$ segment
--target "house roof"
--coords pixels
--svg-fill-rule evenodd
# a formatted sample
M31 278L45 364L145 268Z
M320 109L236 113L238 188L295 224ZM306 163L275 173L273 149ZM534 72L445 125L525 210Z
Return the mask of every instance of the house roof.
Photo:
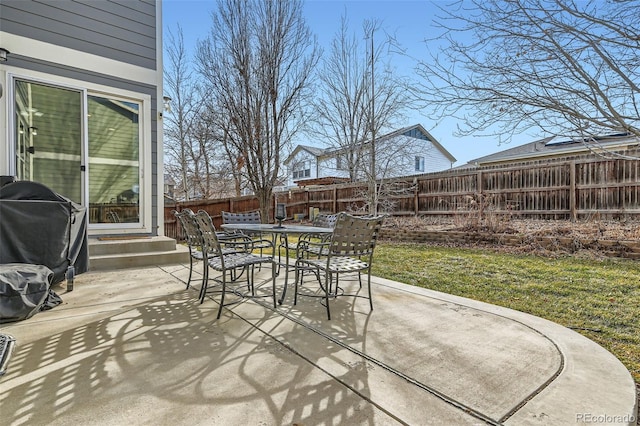
M416 124L411 126L405 127L384 135L378 138L378 140L383 140L388 139L399 136L413 129L417 129L427 136L428 140L444 155L453 163L456 161L456 158L437 141L421 124Z
M304 145L297 145L296 147L286 159L283 164L288 165L292 159L296 157L301 151L305 151L316 157L323 155L323 153L327 151L327 149Z
M417 129L425 135L431 143L449 159L452 163L456 161L455 157L450 153L420 124L417 124L405 127L380 136L376 138L376 141L382 141L397 137L402 135L410 130ZM335 149L329 148L320 148L303 145L298 145L287 158L284 162L285 166L300 152L304 150L316 157L327 156L331 156L347 150L346 148L339 148ZM364 143L366 144L370 143L370 140Z
M636 136L625 133L620 133L616 134L606 135L589 138L572 138L553 136L501 151L471 160L467 164L456 167L457 169L464 168L471 168L489 164L538 159L546 157L552 157L582 154L592 152L601 152L608 150L640 144L640 138Z
M327 176L327 177L304 179L297 180L295 183L300 187L320 185L330 185L350 182L350 178L340 177Z

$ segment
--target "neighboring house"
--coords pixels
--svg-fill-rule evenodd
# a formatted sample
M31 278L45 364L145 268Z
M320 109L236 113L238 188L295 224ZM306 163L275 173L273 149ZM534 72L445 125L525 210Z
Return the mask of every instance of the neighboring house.
M377 173L377 178L389 178L434 172L450 169L456 160L452 155L421 126L419 124L403 128L379 137L375 140ZM284 162L288 172L287 186L339 182L349 178L345 149L325 149L302 145L298 145ZM370 140L364 144L362 151L365 155L363 167L367 167ZM362 180L363 174L359 173L357 178Z
M0 49L7 54L0 64L0 175L15 176L17 180L37 181L87 208L89 218L88 235L121 234L162 234L164 228L163 195L162 98L162 29L161 2L153 0L87 0L81 1L59 0L1 0L0 5Z
M588 155L609 156L623 155L626 150L637 150L640 145L640 138L626 133L621 133L584 139L584 138L549 137L508 149L472 160L465 164L455 168L460 169L474 168L482 166L500 165L517 162L540 160L546 160Z

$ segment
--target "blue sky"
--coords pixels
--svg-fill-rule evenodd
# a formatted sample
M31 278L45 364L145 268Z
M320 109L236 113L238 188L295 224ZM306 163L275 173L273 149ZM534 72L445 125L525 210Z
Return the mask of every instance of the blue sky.
M385 32L394 33L399 42L409 55L419 59L426 60L428 56L424 40L438 34L432 25L432 20L437 12L433 2L420 0L408 1L376 0L305 0L305 18L312 31L317 35L319 43L327 53L331 41L339 28L341 16L346 14L352 32L361 33L363 20L374 19L380 21ZM535 140L530 136L523 135L514 138L511 144L498 146L497 141L488 138L472 137L459 138L452 135L458 121L453 119L445 120L439 123L415 111L410 115L405 125L422 124L457 160L456 165L461 165L475 158ZM215 7L215 0L163 0L163 23L165 35L169 29L175 30L178 24L182 27L186 48L190 51L197 41L206 37L211 27L211 13ZM410 74L414 63L405 58L395 57L393 63L399 73Z

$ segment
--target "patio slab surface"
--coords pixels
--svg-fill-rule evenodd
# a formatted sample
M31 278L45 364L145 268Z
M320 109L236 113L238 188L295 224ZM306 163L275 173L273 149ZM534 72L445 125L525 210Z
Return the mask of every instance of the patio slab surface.
M184 289L189 266L172 266L92 272L76 276L75 290L67 294L62 286L53 287L64 303L18 323L0 324L0 332L12 335L18 341L5 376L0 377L0 425L326 425L330 424L495 425L635 424L636 396L632 376L613 355L580 334L551 322L524 313L378 278L373 280L374 310L370 312L367 300L341 297L331 304L332 320L327 322L325 309L316 298L300 297L294 306L291 290L283 304L274 309L269 298L246 299L223 310L221 319L216 320L217 295L199 305L196 288ZM358 284L340 279L346 291L358 291ZM266 283L257 290L259 294L271 289Z

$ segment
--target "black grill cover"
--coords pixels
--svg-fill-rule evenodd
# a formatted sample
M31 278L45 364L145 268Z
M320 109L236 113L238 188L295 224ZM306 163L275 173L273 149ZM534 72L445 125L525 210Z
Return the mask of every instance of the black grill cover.
M38 182L18 181L0 187L0 264L16 263L44 265L53 271L52 285L64 280L67 269L70 265L75 267L75 274L86 272L89 266L86 208L54 192Z
M11 322L29 318L42 310L45 303L50 293L50 284L53 277L53 272L48 268L42 265L18 264L4 264L0 266L0 323Z

